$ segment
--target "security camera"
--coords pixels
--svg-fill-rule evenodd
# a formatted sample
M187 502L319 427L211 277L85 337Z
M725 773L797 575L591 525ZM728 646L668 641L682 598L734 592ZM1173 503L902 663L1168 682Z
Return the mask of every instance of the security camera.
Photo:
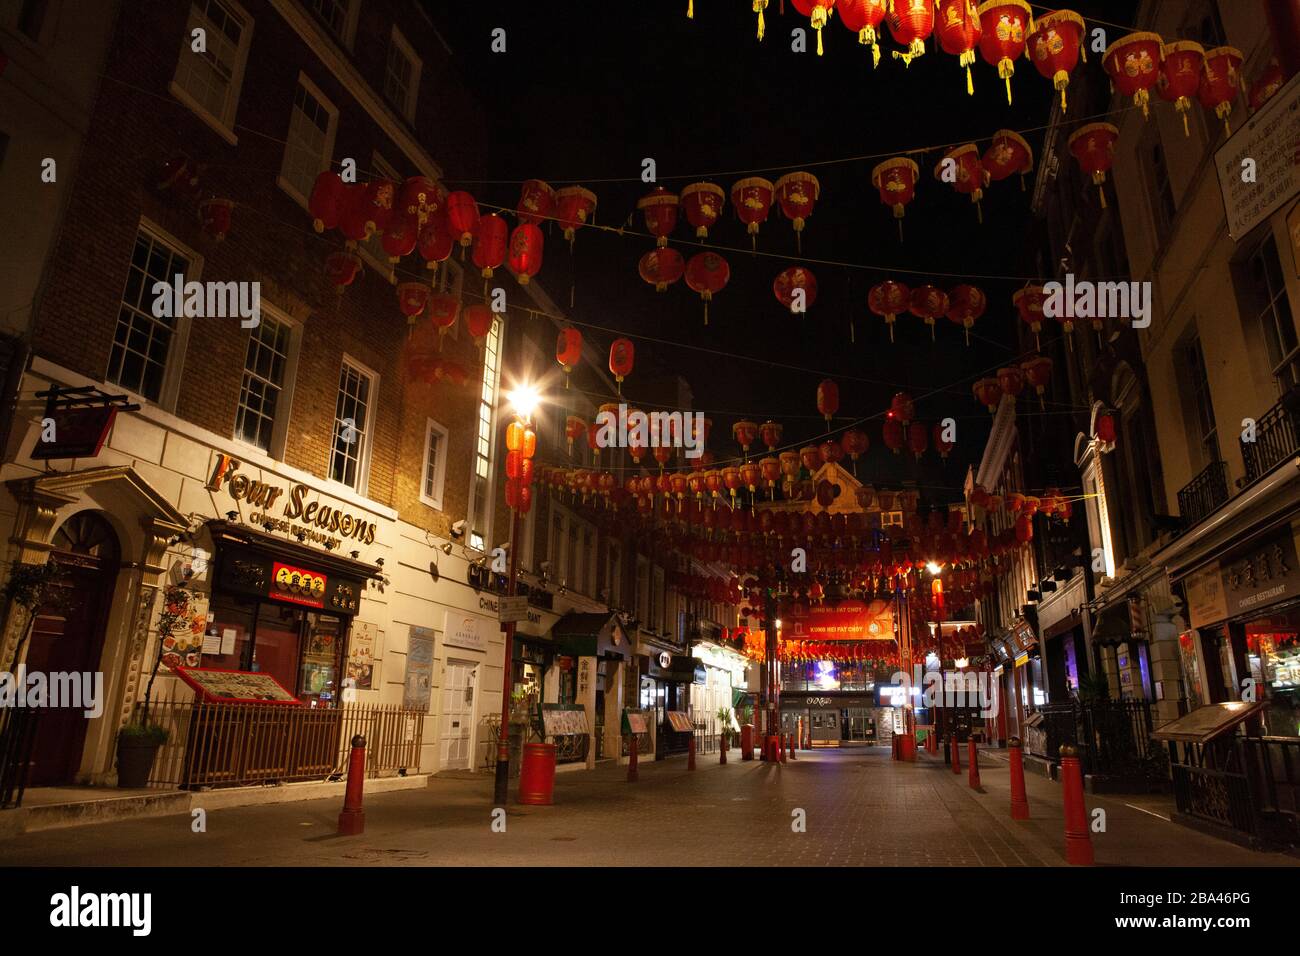
M451 527L451 534L453 538L460 538L464 536L466 530L467 524L465 520L461 519L453 523Z

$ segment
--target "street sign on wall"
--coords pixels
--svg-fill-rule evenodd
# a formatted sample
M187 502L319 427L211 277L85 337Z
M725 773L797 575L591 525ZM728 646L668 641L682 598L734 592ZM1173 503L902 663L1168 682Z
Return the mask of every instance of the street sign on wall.
M1287 83L1216 152L1215 161L1230 235L1236 242L1300 193L1300 75Z

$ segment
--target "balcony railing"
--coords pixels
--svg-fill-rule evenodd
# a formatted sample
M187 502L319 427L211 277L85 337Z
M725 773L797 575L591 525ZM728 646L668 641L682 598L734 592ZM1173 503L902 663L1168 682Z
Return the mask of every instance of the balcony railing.
M1226 477L1226 464L1222 461L1214 461L1178 492L1179 511L1185 528L1189 528L1199 522L1212 513L1228 500L1229 495Z
M1254 441L1239 440L1245 471L1244 484L1249 484L1266 474L1281 462L1296 456L1300 448L1297 432L1297 420L1296 411L1300 409L1300 389L1293 389L1256 421Z

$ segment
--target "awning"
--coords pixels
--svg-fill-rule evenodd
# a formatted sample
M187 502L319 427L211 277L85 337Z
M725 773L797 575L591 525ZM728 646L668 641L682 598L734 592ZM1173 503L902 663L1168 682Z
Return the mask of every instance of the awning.
M630 644L626 634L618 620L618 614L606 612L588 613L570 612L559 619L552 628L551 634L561 653L579 657L617 657L628 658Z

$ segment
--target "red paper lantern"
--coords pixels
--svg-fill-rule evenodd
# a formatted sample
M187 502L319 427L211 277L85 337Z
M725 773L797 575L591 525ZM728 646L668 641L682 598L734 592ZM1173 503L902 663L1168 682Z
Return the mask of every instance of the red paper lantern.
M909 66L912 59L925 54L925 41L934 30L934 7L931 0L893 0L887 20L890 32L896 42L908 48L906 52L894 51L893 57L904 61L905 66Z
M907 309L910 305L911 291L906 285L892 280L885 280L870 289L868 296L868 307L875 314L884 318L889 330L891 342L894 341L894 325L897 315Z
M882 426L882 441L893 453L898 454L903 444L905 432L904 424L891 412L887 413ZM880 494L883 501L884 492ZM882 503L882 510L890 510L884 508Z
M1103 66L1117 91L1124 96L1131 96L1135 104L1142 108L1144 119L1149 116L1150 90L1154 88L1159 80L1162 40L1159 34L1148 32L1135 32L1120 38L1109 46L1103 58Z
M424 312L428 304L431 291L427 284L420 282L402 282L396 289L400 311L407 316L409 325L415 325L418 319Z
M1105 444L1114 444L1116 440L1116 428L1114 416L1109 413L1104 413L1096 416L1095 423L1095 434L1098 440Z
M997 381L1003 394L1013 399L1017 397L1023 389L1025 382L1023 370L1016 366L1000 368L997 373Z
M638 201L637 206L643 213L648 231L657 238L655 243L661 248L667 245L669 236L675 227L678 215L679 197L660 186Z
M986 62L997 68L999 77L1005 80L1008 104L1012 103L1011 78L1014 74L1014 62L1025 52L1028 29L1032 21L1031 7L1023 0L988 0L979 6L977 12L981 22L982 34L979 45L981 53Z
M223 241L231 228L232 220L233 202L227 199L219 198L211 198L202 201L199 205L198 210L199 219L204 232L218 241Z
M816 399L817 409L829 425L833 417L839 409L840 401L838 386L832 379L825 379L817 386Z
M1248 107L1251 114L1257 112L1285 83L1287 78L1278 61L1275 57L1268 64L1263 71L1250 86L1248 96Z
M1028 515L1021 515L1016 519L1015 526L1015 536L1017 541L1022 544L1030 542L1033 537L1033 529L1032 518Z
M775 183L776 196L783 215L792 221L794 231L796 235L797 249L801 250L801 235L807 219L811 216L820 192L819 180L808 172L793 172L782 176Z
M907 439L909 448L918 460L928 448L929 430L923 422L914 421L909 424L907 431Z
M909 422L914 418L915 412L914 400L907 392L898 392L891 398L890 411L893 417L905 424Z
M1029 144L1015 131L1003 129L995 133L991 144L982 157L982 164L991 181L1000 181L1015 173L1021 174L1021 190L1025 189L1024 178L1033 168L1033 154Z
M367 232L371 234L384 232L388 229L398 201L397 183L381 178L370 182L365 185L363 193Z
M336 293L342 293L347 286L351 285L363 264L359 256L350 252L336 252L329 255L326 260L326 273L334 287Z
M909 305L909 311L915 316L922 319L930 329L932 341L934 340L934 332L935 320L939 317L946 315L949 305L949 299L946 293L929 283L913 288Z
M1043 287L1038 285L1030 285L1013 293L1013 303L1022 321L1030 326L1036 338L1036 345L1041 331L1046 297Z
M372 231L367 227L367 212L364 186L360 184L345 184L344 194L339 211L338 228L346 240L350 249L369 238Z
M508 269L520 285L528 285L532 276L536 275L540 269L543 259L544 237L540 227L531 223L524 223L515 227L510 236L508 254Z
M330 169L320 173L315 180L309 201L308 208L313 218L313 227L317 234L337 226L347 192L341 177ZM188 168L188 164L181 164L181 169Z
M859 43L872 47L873 67L878 66L880 58L879 41L882 34L880 27L888 11L890 0L839 0L837 7L843 25L858 35Z
M974 383L973 390L975 397L989 409L990 413L995 413L1003 394L998 378L982 378Z
M464 191L454 191L447 197L446 204L448 219L454 234L463 248L469 247L479 220L479 212L477 204L472 195Z
M878 164L873 170L871 180L873 185L878 189L881 202L891 207L895 218L899 220L899 235L902 242L902 220L905 214L906 206L914 197L920 169L915 162L905 157L896 157Z
M946 440L944 436L945 429L942 423L940 422L934 425L932 431L932 443L940 455L941 459L946 459L955 446L955 442Z
M810 18L810 24L817 34L817 55L823 55L822 36L821 31L832 15L837 0L792 0L796 9L801 14Z
M865 454L869 447L869 438L865 431L858 428L851 428L845 431L841 439L841 446L855 464L860 455Z
M536 179L530 179L523 183L519 200L516 208L517 218L520 224L537 224L550 218L555 208L556 198L554 189L546 182Z
M966 343L969 346L969 331L986 310L987 302L986 296L979 288L964 284L954 287L949 294L949 307L946 314L950 321L964 326Z
M747 455L749 449L753 444L758 435L759 425L746 419L733 424L733 437L741 447L743 454Z
M1086 31L1085 23L1077 13L1069 10L1060 10L1042 15L1033 26L1027 40L1028 54L1041 76L1052 81L1054 88L1061 93L1062 114L1067 110L1066 92L1071 75L1081 56L1086 61L1083 41Z
M795 266L780 272L773 283L773 292L778 301L789 311L796 313L796 299L798 290L804 294L800 297L798 313L806 312L816 302L817 292L817 281L811 271L801 266Z
M621 383L633 370L635 353L634 344L628 338L618 338L611 343L608 363L611 374L615 376L621 392Z
M730 276L729 266L724 258L714 252L701 252L692 257L687 264L685 274L687 284L691 289L699 294L704 304L704 324L708 325L708 304L714 295L726 286Z
M751 237L752 244L756 243L756 236L762 223L766 221L770 211L774 196L774 187L771 182L760 177L748 177L734 184L731 191L731 200L740 221L746 224L747 230Z
M1214 112L1224 123L1226 135L1231 135L1230 118L1235 100L1241 87L1240 71L1243 60L1241 52L1234 47L1224 46L1205 51L1203 70L1197 97L1205 108Z
M983 190L990 180L988 174L984 171L978 149L974 144L967 144L948 151L934 169L935 178L941 181L950 182L958 193L970 196L972 203L976 205L978 221L982 222L982 210L979 204L983 196Z
M491 278L494 270L502 265L506 258L509 227L505 220L494 212L480 218L473 240L472 260L484 279Z
M587 223L594 213L598 200L594 193L580 186L570 186L558 190L556 194L556 216L559 223L563 228L565 238L572 245L578 228Z
M413 220L416 234L423 227L430 217L444 208L448 198L440 185L424 176L414 176L405 180L391 210L391 215L404 214ZM370 217L376 228L380 228L377 220ZM477 217L477 207L474 206L474 216Z
M428 218L416 237L420 257L426 260L426 269L436 269L438 264L450 257L454 242L450 224L443 210ZM393 223L390 217L390 229Z
M460 311L460 300L453 294L436 294L430 296L428 308L430 318L439 332L439 348L441 348L442 339L454 325Z
M1178 41L1162 46L1162 59L1159 77L1157 83L1157 91L1161 98L1174 104L1175 108L1182 116L1185 136L1190 137L1188 114L1191 108L1192 97L1196 95L1200 86L1206 52L1200 43L1193 41Z
M707 238L708 230L720 217L725 201L725 192L713 183L701 182L689 185L683 189L680 198L680 204L685 213L688 223L695 228L696 238Z
M1051 359L1045 356L1038 356L1025 361L1021 366L1029 383L1033 385L1040 398L1040 405L1046 387L1049 383L1053 364Z
M774 452L781 442L783 433L783 426L779 423L769 420L760 426L760 435L765 445L769 451Z
M570 327L561 330L558 335L555 355L557 363L561 365L566 375L566 389L568 386L568 375L581 359L583 340L581 333L578 329Z
M970 67L975 61L975 49L982 35L982 28L974 0L939 0L938 21L935 31L944 52L958 57L959 67L965 68L968 95L973 95L973 84Z
M655 286L657 292L664 292L669 285L679 280L685 269L685 263L680 253L671 248L652 249L643 255L638 264L638 271L643 280Z
M495 318L493 312L486 304L476 303L466 308L464 317L466 327L470 334L475 340L476 344L482 347L487 336L491 331Z
M1106 179L1106 173L1111 167L1113 163L1115 148L1119 133L1118 128L1111 123L1091 123L1083 126L1069 137L1068 146L1083 171L1090 176L1098 188L1102 209L1107 205L1103 185Z

